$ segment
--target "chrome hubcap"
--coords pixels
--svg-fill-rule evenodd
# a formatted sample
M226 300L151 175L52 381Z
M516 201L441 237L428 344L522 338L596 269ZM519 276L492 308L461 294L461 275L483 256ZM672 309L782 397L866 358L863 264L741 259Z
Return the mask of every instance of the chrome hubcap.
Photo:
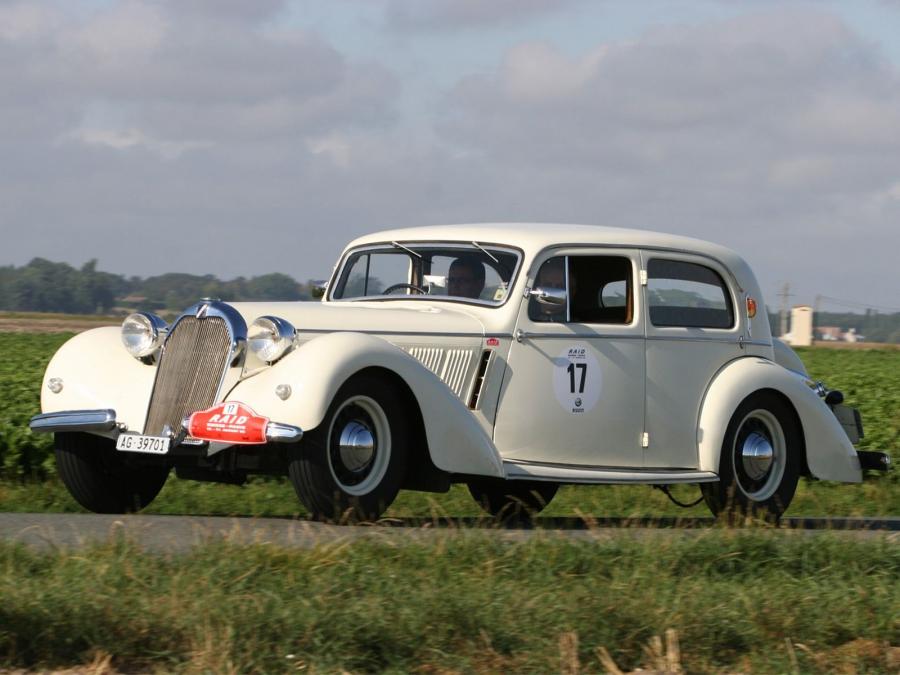
M744 470L752 480L759 480L764 477L771 467L774 457L774 450L768 438L758 432L751 432L744 441L741 450L742 461Z
M747 415L740 424L733 450L733 464L734 474L741 491L751 500L761 502L771 497L777 490L784 474L787 451L784 433L778 420L773 413L765 409L757 409Z
M351 471L358 471L364 468L373 458L375 451L375 441L371 430L360 421L354 420L347 423L340 434L339 443L339 449L341 460L345 467Z
M329 428L327 454L329 469L339 488L348 495L361 496L369 493L380 484L386 473L391 458L391 439L390 426L385 412L378 402L368 396L358 395L345 400L333 417Z

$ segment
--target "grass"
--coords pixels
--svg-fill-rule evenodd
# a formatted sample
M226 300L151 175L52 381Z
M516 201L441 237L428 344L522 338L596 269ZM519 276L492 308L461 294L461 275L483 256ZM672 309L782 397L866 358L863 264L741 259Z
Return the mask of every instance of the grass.
M300 550L210 544L183 555L153 556L122 540L76 552L39 553L0 543L0 664L11 667L45 668L90 662L107 654L122 668L230 672L476 672L600 672L603 647L621 668L633 668L646 662L645 644L670 628L680 636L682 667L692 672L790 672L796 667L806 672L847 666L875 673L897 668L900 639L900 548L882 539L850 543L828 533L814 538L762 532L713 531L690 537L619 537L611 540L571 541L541 536L519 543L505 543L482 533L447 534L429 541L396 546L370 540Z

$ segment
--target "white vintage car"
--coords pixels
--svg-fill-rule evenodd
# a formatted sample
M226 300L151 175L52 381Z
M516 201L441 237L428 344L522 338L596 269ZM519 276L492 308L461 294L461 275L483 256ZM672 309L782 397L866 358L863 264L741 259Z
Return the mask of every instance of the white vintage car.
M42 390L42 413L31 420L32 430L55 433L58 472L78 503L95 512L139 510L156 496L173 466L181 478L241 484L251 473L286 474L314 518L379 517L402 489L441 492L462 481L485 510L498 515L520 507L538 512L563 484L698 484L712 513L749 512L776 518L789 506L800 476L860 483L864 469L887 469L889 455L853 449L863 431L858 413L842 405L842 395L810 379L795 352L772 337L757 281L736 253L711 243L648 231L550 224L481 224L393 230L362 237L346 247L319 302L229 303L204 298L169 325L152 313L131 314L120 328L90 329L64 344L47 367Z

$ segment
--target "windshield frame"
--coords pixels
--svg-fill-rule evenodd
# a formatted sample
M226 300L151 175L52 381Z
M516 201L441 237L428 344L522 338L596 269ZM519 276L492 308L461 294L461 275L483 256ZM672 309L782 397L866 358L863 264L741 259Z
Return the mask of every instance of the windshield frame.
M473 241L445 240L396 240L370 243L347 250L336 267L329 284L326 301L336 303L372 301L376 302L407 301L449 302L495 308L504 306L512 295L514 287L523 266L524 252L521 248L505 244L477 240L478 247ZM338 282L343 276L351 259L360 254L379 250L386 251L391 249L400 250L407 248L415 252L417 247L430 247L444 249L455 249L480 253L478 245L490 251L495 251L515 255L516 261L509 279L507 292L503 300L499 302L488 300L441 295L401 294L360 296L349 298L334 298ZM398 249L397 244L402 246Z

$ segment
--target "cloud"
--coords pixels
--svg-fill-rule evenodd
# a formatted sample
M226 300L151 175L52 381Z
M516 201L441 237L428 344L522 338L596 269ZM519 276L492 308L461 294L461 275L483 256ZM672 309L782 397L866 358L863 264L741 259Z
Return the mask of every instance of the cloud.
M133 129L162 141L228 142L235 137L253 139L311 132L318 134L331 127L380 124L391 118L396 79L378 64L352 64L315 33L297 30L278 30L258 23L268 12L241 12L242 3L223 6L212 22L207 17L219 6L206 3L159 3L124 0L85 16L67 13L62 9L36 11L18 3L0 8L0 26L6 26L6 39L0 38L0 70L8 103L1 114L12 115L19 104L33 110L46 107L68 112L64 117L45 116L46 125L30 130L38 136L56 138L84 126L95 128L112 116L110 133ZM281 3L269 3L265 5L273 12ZM71 118L83 118L75 125Z
M539 16L559 12L579 4L582 0L434 0L426 2L419 0L387 0L385 11L386 22L389 27L399 30L449 30L463 28L504 26L529 20Z
M532 219L539 217L660 229L717 240L745 252L772 282L789 274L826 281L813 260L836 250L868 260L869 287L878 293L878 270L893 276L894 289L900 281L885 252L900 245L896 221L886 215L896 205L889 200L900 172L900 90L896 68L831 14L808 10L771 12L722 21L654 30L634 40L605 44L573 58L552 44L528 43L509 50L495 72L465 77L444 101L445 115L438 127L444 141L477 159L495 211Z

